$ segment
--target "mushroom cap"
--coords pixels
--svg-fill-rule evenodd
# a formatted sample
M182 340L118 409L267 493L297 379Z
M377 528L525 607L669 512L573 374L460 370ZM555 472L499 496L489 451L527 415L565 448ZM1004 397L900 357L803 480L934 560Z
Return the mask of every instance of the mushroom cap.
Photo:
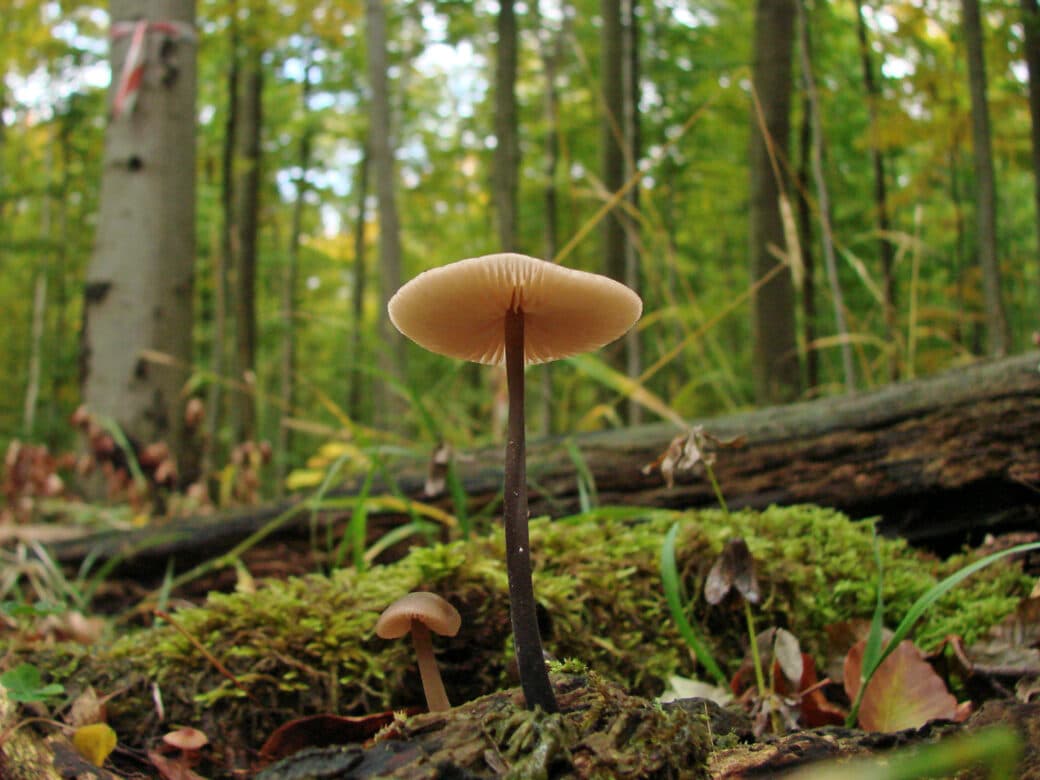
M447 601L435 593L420 591L409 593L398 599L385 609L376 623L375 631L378 636L385 639L399 638L410 632L412 620L422 622L433 632L445 636L455 636L461 625L461 618L457 610Z
M198 751L208 743L208 739L205 733L197 729L190 727L185 727L165 734L162 739L165 744L178 749L186 751Z
M622 336L641 317L642 301L634 291L608 277L569 268L521 254L501 253L466 259L423 272L402 286L387 304L391 321L404 335L432 352L485 364L501 364L505 358L504 321L508 310L520 310L524 313L525 364L546 362L596 349Z

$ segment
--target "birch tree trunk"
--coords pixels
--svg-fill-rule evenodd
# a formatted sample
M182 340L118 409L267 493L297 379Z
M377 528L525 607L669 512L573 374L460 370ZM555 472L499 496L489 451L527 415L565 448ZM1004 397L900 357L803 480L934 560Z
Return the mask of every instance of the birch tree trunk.
M1009 349L1009 328L1003 301L997 243L995 176L993 168L990 124L986 91L987 85L979 4L978 0L962 0L963 23L970 85L976 198L977 242L978 261L982 276L988 352L992 356L1006 355Z
M139 443L166 439L183 467L186 455L180 397L191 358L193 313L193 272L195 257L195 145L196 43L149 27L142 40L147 54L135 109L111 117L106 134L100 208L95 250L86 276L82 364L82 395L91 412L113 418L128 436ZM157 0L144 4L130 0L110 0L112 26L139 21L180 23L194 30L194 0ZM110 100L115 98L133 34L117 36L112 43L112 84ZM149 362L142 353L147 349L165 353L179 362L176 366Z

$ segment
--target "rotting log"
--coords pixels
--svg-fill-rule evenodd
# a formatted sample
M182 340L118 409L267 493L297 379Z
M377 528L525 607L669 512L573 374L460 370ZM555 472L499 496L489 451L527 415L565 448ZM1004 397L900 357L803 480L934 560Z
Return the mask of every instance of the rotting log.
M929 378L895 384L873 391L768 408L693 422L718 440L740 440L719 450L713 470L731 508L812 503L838 508L854 517L881 516L883 531L946 550L980 538L984 533L1036 527L1040 517L1040 352L1000 360L974 363ZM679 472L670 488L657 470L645 471L683 431L669 422L572 436L594 480L600 505L625 504L669 508L692 508L715 504L713 489L703 475ZM175 555L182 561L221 554L293 506L290 502L215 516L185 519L130 533L109 533L50 545L54 555L62 562L117 555L142 564ZM564 437L529 444L530 513L558 516L578 510L579 496L575 462ZM500 447L460 456L456 465L473 511L497 500L502 482ZM425 473L413 468L395 474L396 486L411 497L451 509L450 498L424 496ZM283 526L282 533L308 527L305 511ZM356 495L359 485L348 485L327 495Z

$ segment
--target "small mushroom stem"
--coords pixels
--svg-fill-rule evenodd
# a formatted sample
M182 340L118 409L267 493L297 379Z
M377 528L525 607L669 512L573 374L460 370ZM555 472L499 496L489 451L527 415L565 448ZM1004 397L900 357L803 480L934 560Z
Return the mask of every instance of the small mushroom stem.
M512 622L515 651L521 685L529 709L540 708L547 713L558 712L558 706L546 669L538 623L533 587L528 525L528 498L527 494L524 399L524 316L522 310L509 309L505 318L505 355L508 396L508 419L505 461L503 513Z
M413 620L411 624L411 632L422 683L428 706L429 711L444 711L450 709L450 705L433 651L430 631L421 621Z

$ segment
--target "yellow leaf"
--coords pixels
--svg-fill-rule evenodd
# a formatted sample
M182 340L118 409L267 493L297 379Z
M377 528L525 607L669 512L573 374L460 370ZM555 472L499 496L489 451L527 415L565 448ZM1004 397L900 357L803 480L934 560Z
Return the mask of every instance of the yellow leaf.
M101 767L117 745L117 736L114 730L106 723L96 723L80 727L74 731L72 742L75 748L86 760L96 766Z

